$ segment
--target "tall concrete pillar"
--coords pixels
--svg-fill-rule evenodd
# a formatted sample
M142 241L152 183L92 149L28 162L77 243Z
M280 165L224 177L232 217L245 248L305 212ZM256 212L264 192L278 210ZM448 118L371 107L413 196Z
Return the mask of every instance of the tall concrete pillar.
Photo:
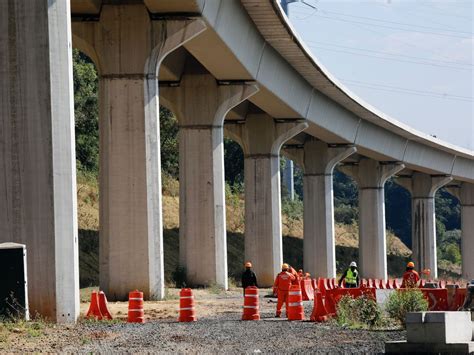
M447 190L459 199L461 206L461 242L462 264L462 277L467 280L471 280L474 279L474 260L473 256L474 246L474 184L463 182L457 187L451 187Z
M405 165L398 163L384 163L369 159L361 159L358 165L352 165L342 166L341 170L354 178L358 184L359 194L359 267L363 277L368 278L387 279L387 274L386 229L385 214L385 206L384 185L387 180L392 176L403 169Z
M159 117L158 74L159 66L166 55L204 30L205 26L199 21L152 21L145 6L141 4L103 5L99 21L95 23L74 23L75 44L96 61L100 76L99 96L100 110L99 130L100 134L100 286L111 300L127 300L129 290L136 289L143 291L146 299L160 299L164 297L164 280L161 197L161 177Z
M287 190L287 198L288 198L292 201L293 201L295 197L294 184L294 165L293 160L285 158L285 162L283 172L283 183Z
M399 177L395 181L407 189L411 193L412 197L412 257L418 270L431 269L431 278L437 278L438 274L437 267L436 225L435 210L435 195L438 189L450 182L453 178L445 176L433 176L415 171L411 177Z
M186 71L181 80L180 86L163 89L163 94L170 103L178 119L179 127L179 169L180 191L180 262L186 267L188 283L192 285L209 285L215 283L226 289L228 288L227 269L226 224L223 134L223 127L225 116L231 109L257 92L257 87L253 84L241 84L219 85L214 77L191 58L186 65Z
M336 278L335 236L334 227L333 173L334 167L341 161L356 152L356 148L352 146L331 146L326 143L309 137L304 144L302 149L297 149L300 157L297 161L304 171L303 177L304 229L304 246L303 251L304 269L315 276L331 278Z
M28 287L30 311L57 322L74 322L79 314L79 283L75 154L70 17L69 1L0 1L0 205L0 242L16 242L26 245L28 252Z
M230 136L240 143L244 152L245 215L245 258L252 262L259 281L259 287L271 287L275 276L280 270L283 261L281 211L280 174L280 148L285 142L307 128L308 124L303 121L292 121L276 122L271 116L263 114L248 114L244 124L232 124L226 125L226 129Z

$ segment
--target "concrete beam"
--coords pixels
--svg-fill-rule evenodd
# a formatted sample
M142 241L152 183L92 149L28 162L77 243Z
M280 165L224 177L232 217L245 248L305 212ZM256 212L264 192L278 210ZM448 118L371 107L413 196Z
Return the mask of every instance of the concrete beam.
M180 225L180 263L187 269L187 280L190 285L208 285L216 283L226 289L228 288L227 269L224 165L223 134L223 125L226 114L233 108L257 92L258 88L252 84L219 85L213 76L197 63L190 61L186 66L186 72L183 76L179 87L163 88L162 93L175 113L179 123Z
M437 278L437 257L436 234L435 201L435 195L438 189L450 182L453 177L445 176L432 176L422 173L416 172L410 177L398 177L395 181L399 184L407 189L412 195L412 257L418 270L430 269L432 278Z
M226 130L230 137L240 143L244 152L245 196L245 258L252 262L259 281L259 287L269 287L273 285L275 275L280 271L283 260L281 216L280 171L279 154L282 144L307 128L307 123L303 121L292 121L278 122L266 114L249 114L244 124L226 124Z
M161 173L160 150L158 72L163 59L171 52L204 31L206 26L200 20L186 20L152 21L144 4L103 5L99 23L74 23L73 29L77 45L87 53L92 53L100 74L100 205L100 286L111 300L127 300L129 290L140 289L147 299L162 299L164 295L164 280L161 193Z
M359 192L359 263L362 276L366 278L370 278L387 279L386 231L385 214L385 207L384 184L393 175L402 170L405 166L399 163L383 163L368 159L362 159L358 165L345 165L340 167L340 170L354 178L358 184Z
M16 242L26 245L28 252L27 262L29 303L31 313L62 323L76 321L79 314L79 287L75 147L71 39L69 1L36 0L0 1L0 165L2 169L0 176L0 242Z

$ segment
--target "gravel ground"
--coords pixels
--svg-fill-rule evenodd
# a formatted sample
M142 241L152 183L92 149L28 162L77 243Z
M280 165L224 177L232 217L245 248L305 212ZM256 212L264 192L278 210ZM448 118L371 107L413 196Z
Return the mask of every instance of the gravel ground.
M152 319L143 324L129 324L122 321L106 322L82 321L74 326L57 326L46 328L43 334L35 338L20 336L10 341L7 347L0 346L0 352L56 352L79 353L108 353L112 352L133 353L297 353L383 353L385 342L389 340L401 340L405 338L405 331L367 331L343 329L337 325L328 323L320 324L307 321L301 322L288 322L285 318L279 319L273 318L276 304L264 298L260 299L262 321L240 321L242 298L234 293L225 297L214 296L214 301L207 299L210 303L226 302L227 308L216 306L214 314L210 311L200 317L198 312L198 321L193 323L177 323L175 316L164 319ZM309 318L313 306L312 302L305 302L305 317Z

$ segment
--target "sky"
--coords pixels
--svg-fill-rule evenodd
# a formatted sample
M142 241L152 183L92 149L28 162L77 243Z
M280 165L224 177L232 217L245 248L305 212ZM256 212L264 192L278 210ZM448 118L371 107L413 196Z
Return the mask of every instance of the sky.
M349 89L366 102L397 120L423 132L455 145L474 150L474 38L473 33L474 1L466 0L306 0L314 9L301 3L289 3L289 17L292 24L311 51L330 72Z

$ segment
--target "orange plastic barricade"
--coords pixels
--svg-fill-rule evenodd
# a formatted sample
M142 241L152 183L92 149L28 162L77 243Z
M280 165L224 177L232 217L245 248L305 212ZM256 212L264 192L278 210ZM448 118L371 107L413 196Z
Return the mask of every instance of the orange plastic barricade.
M318 278L318 288L322 294L323 298L324 296L325 298L326 292L328 289L325 278Z
M465 300L467 296L467 289L465 288L457 288L455 291L454 297L451 304L449 306L449 310L452 311L456 311L464 305Z
M100 290L99 295L99 308L103 318L106 319L111 320L113 319L108 309L108 304L106 296L104 292Z
M318 285L318 281L315 279L310 280L312 281L312 284L313 290L317 290L319 289Z
M447 289L421 289L421 290L425 297L428 301L429 305L429 311L448 311L448 294Z
M288 298L288 306L287 313L289 321L300 320L304 320L304 311L302 299L302 293L299 285L292 285L289 291Z
M385 281L381 279L379 282L379 289L386 289L386 285Z
M400 287L399 283L398 285L398 280L396 279L394 279L392 284L392 288L395 289L399 289Z
M310 279L303 279L300 284L302 293L303 301L313 300L314 298L314 292L311 281Z
M320 292L315 290L314 295L314 305L310 320L314 322L323 322L327 321L328 317L328 313L323 303L322 296Z
M145 321L144 317L143 298L143 292L137 290L129 292L128 318L128 323L144 323Z
M325 302L324 301L325 308L328 314L328 316L335 316L336 314L336 304L334 298L334 294L332 291L334 291L335 290L331 290L331 292L329 292L329 291L326 293Z
M92 291L91 296L91 301L89 309L86 315L86 318L94 318L97 320L102 320L103 316L100 310L98 292L96 291Z
M180 292L180 299L179 318L179 322L193 322L197 320L196 315L195 317L194 297L191 289L187 288L183 288Z
M245 290L244 302L242 320L260 320L259 309L259 299L258 294L259 296L258 288L254 286L248 286Z
M336 280L337 279L333 278L331 279L330 280L330 288L333 289L336 287Z

